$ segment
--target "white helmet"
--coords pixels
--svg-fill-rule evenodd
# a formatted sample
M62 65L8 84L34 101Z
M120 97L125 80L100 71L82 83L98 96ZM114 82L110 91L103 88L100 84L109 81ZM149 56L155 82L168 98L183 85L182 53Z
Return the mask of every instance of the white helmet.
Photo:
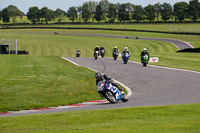
M143 51L147 51L146 47L145 49L144 47Z
M126 50L129 48L125 47L125 51Z

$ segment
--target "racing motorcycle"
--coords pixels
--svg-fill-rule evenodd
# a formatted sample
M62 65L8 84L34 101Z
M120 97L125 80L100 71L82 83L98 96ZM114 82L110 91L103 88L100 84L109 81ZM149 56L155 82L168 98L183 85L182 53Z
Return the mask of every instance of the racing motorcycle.
M115 86L112 85L112 83L107 83L104 81L100 81L98 84L97 90L99 94L103 97L104 97L111 103L115 103L120 100L124 102L127 102L128 100L128 98L125 92L121 91Z
M102 58L103 58L105 54L105 50L103 49L101 49L100 52Z
M76 53L76 57L80 57L80 51L77 51Z
M96 61L99 55L99 51L95 51L94 56L94 57Z
M127 64L128 61L130 56L129 57L129 53L125 53L123 57L124 64Z
M148 55L145 55L141 58L143 58L143 61L142 62L144 67L147 66L149 58L148 59Z
M119 53L118 51L114 51L113 54L114 59L115 61L118 57Z

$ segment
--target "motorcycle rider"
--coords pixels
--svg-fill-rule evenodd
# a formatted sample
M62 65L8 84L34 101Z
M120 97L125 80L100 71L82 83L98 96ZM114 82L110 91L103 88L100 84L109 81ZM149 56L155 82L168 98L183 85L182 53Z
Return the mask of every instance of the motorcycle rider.
M123 52L122 53L122 59L123 59L125 54L128 53L130 57L130 51L129 53L128 47L125 47Z
M100 51L103 50L104 50L105 53L105 48L102 46L101 45Z
M149 54L146 48L144 48L140 55L141 57L141 63L143 63L143 56L147 55L149 60L150 57Z
M97 45L94 50L94 57L97 50L99 52L99 50L100 50L98 45ZM99 53L98 54L99 57Z
M79 55L80 57L81 51L79 49L76 51L76 55L80 54Z
M106 83L110 84L110 82L113 86L117 87L121 92L122 90L122 88L119 88L118 84L116 83L111 82L113 81L112 78L111 78L106 75L99 72L96 72L95 75L96 80L96 84L97 86L99 82L103 80L105 80Z
M100 53L103 49L104 51L104 56L105 54L105 49L102 45L100 48Z
M119 51L116 45L113 49L113 58L114 56L114 52Z

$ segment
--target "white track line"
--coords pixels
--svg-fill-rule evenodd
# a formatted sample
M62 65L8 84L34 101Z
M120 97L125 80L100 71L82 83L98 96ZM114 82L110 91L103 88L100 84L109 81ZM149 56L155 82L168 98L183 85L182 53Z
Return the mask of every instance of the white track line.
M180 71L189 72L200 74L200 72L196 71L188 70L175 68L166 67L153 65L148 65L148 66L160 68L171 70L176 70ZM133 61L129 61L136 64L141 64L141 63Z
M119 84L126 89L127 93L128 93L127 95L129 98L132 94L131 89L122 83L114 79L113 80L113 81ZM78 66L80 66L80 65L70 60L65 58L66 57L61 57L61 58L66 60ZM97 72L97 71L91 68L87 67L85 67L95 72Z

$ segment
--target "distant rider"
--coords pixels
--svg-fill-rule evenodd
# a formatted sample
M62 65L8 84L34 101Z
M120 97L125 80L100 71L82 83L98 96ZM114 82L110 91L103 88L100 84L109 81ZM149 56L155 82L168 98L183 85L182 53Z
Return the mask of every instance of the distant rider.
M143 63L143 56L147 55L149 60L150 57L149 54L146 48L144 48L140 55L141 57L141 63Z
M117 83L113 83L113 81L112 83L113 79L104 74L100 73L101 72L96 72L95 76L96 80L96 84L97 86L99 82L103 80L105 80L106 83L110 84L110 83L114 86L115 86L121 91L122 91L121 87L120 89Z
M114 56L114 52L119 51L119 50L116 45L113 49L113 58Z
M98 45L97 45L94 50L94 57L97 50L99 52L99 50L100 50ZM99 53L98 54L99 57Z
M122 59L123 59L125 54L128 53L130 57L130 51L129 53L128 47L125 47L123 52L122 53Z
M79 57L80 57L81 51L78 49L76 52L76 56Z
M102 46L101 45L100 51L103 50L104 50L105 53L105 48Z

